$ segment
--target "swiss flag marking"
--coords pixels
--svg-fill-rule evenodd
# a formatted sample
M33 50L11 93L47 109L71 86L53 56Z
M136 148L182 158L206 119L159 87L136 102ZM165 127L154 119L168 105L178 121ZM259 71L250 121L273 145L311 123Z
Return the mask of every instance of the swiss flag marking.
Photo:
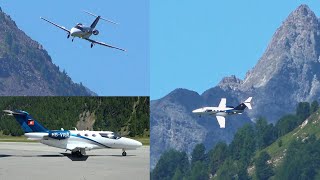
M34 126L32 125L34 125L34 121L32 120L28 120L28 125Z

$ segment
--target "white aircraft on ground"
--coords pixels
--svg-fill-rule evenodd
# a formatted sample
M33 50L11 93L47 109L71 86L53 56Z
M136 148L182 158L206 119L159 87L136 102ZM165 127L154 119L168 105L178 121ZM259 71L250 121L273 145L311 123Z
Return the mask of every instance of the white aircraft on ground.
M91 49L95 44L99 44L110 48L114 48L123 51L127 51L124 49L120 48L101 42L90 39L90 37L93 33L93 35L98 35L99 33L100 32L96 29L95 28L100 19L104 20L111 23L116 24L115 22L105 19L100 16L98 16L86 11L83 11L91 15L96 17L96 18L93 22L90 27L86 26L85 26L81 23L79 23L74 27L69 30L64 27L50 21L42 17L39 17L42 19L65 31L68 33L67 37L68 39L71 35L73 37L72 39L72 43L75 37L76 37L87 40L87 41L91 42Z
M43 126L33 118L29 114L28 112L17 110L18 111L4 110L7 115L14 116L26 134L23 134L30 140L36 140L46 145L71 151L71 155L76 155L80 157L86 154L86 150L100 149L107 148L118 149L122 149L122 156L127 156L126 150L133 150L142 146L141 142L128 138L122 137L115 133L110 131L78 131L77 129L73 130L49 130Z
M221 100L218 107L205 107L193 110L192 113L202 115L212 115L216 116L218 122L220 126L220 128L225 128L225 118L227 115L242 114L245 108L248 107L248 109L252 109L250 102L251 102L252 98L253 97L249 97L247 100L236 107L226 105L226 98L221 98Z

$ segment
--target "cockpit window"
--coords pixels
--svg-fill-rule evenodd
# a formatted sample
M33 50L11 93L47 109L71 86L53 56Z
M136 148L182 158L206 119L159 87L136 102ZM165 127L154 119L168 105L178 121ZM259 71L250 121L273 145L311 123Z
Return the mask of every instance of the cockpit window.
M83 25L82 23L78 23L75 27L76 28L81 29Z
M102 137L112 139L119 139L122 137L116 133L99 133Z
M209 109L204 112L211 112L213 111Z

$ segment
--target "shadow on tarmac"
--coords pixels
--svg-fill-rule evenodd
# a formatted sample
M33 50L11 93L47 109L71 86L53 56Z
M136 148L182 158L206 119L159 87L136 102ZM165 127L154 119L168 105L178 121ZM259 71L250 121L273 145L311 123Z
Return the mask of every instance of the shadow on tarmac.
M70 159L72 161L85 161L90 157L86 155L81 157L72 155L69 153L59 153L61 154L49 155L12 155L4 154L0 154L0 158L11 157L27 157L25 158L32 157L66 157ZM91 155L89 156L96 157L102 156L119 157L133 157L137 155L129 155L125 156L119 155Z

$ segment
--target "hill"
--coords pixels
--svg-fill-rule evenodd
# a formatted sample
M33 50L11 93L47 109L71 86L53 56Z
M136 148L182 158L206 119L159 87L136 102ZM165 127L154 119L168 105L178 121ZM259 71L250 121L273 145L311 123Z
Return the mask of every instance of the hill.
M228 145L224 142L218 142L214 147L207 148L202 144L197 144L192 151L190 159L185 152L171 149L165 152L160 158L156 166L151 174L152 179L251 179L319 179L320 175L320 166L319 162L320 158L320 113L318 101L314 101L311 105L306 102L300 102L297 106L295 114L289 114L284 116L279 119L276 125L268 124L266 120L262 118L258 119L255 125L246 124L237 131L232 142Z
M0 96L91 96L96 94L91 91L80 83L81 84L74 83L64 70L60 70L58 66L54 65L51 58L43 46L29 37L21 30L20 30L12 19L0 9L0 27L1 25L0 34Z

